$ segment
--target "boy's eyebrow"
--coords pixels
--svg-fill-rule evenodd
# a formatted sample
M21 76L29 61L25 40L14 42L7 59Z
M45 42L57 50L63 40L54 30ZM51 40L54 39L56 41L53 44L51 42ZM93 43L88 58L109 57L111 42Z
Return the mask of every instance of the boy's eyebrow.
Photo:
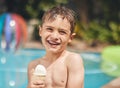
M65 32L69 32L69 30L61 28L58 28L58 30L65 31ZM45 25L45 27L51 28L55 28L54 27L47 25Z
M66 29L63 29L59 28L60 31L70 32Z
M45 24L45 25L42 26L44 27L52 27L50 26Z

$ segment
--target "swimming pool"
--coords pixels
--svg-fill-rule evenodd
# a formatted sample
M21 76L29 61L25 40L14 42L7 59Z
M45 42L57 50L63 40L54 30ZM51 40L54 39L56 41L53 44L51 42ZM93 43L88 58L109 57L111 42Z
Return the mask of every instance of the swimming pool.
M7 53L9 52L4 52L0 50L0 88L26 88L27 84L27 67L29 62L34 59L41 57L45 54L45 51L43 49L39 50L35 49L23 49L18 51L15 53L11 52ZM109 76L108 76L101 71L100 68L101 57L99 53L81 53L82 58L83 57L85 69L85 88L100 88L100 87L108 82L114 78Z

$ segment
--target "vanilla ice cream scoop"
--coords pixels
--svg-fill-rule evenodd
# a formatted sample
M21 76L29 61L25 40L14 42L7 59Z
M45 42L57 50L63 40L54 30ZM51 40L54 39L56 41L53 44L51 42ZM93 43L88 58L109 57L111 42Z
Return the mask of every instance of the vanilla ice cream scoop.
M35 75L42 76L46 76L47 70L46 72L46 68L42 65L37 65L33 74Z

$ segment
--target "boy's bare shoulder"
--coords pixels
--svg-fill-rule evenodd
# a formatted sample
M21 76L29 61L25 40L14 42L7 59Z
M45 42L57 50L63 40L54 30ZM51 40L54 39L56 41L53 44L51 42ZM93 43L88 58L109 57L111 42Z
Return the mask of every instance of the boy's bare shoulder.
M81 55L78 53L72 52L68 52L68 55L69 59L75 59L73 60L78 59L82 59Z
M83 60L80 54L79 53L71 52L67 52L69 53L67 58L67 62L70 64L74 64L72 63L77 64L83 64Z

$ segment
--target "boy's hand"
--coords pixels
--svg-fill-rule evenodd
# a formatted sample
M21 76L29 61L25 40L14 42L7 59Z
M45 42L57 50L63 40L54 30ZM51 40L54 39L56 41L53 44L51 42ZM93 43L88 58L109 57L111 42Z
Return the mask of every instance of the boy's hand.
M31 82L29 83L29 87L27 88L45 88L45 81L40 79L39 76L37 76L33 74L34 70L32 70L31 73L32 74L31 77Z

